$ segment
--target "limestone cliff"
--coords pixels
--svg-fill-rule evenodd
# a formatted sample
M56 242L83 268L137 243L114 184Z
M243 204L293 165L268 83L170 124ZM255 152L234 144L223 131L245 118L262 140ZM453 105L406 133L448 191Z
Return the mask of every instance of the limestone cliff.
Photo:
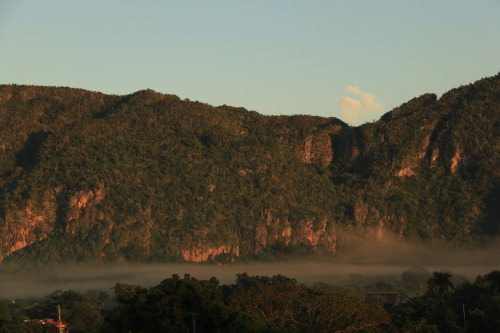
M29 245L35 242L40 241L47 237L54 229L56 217L56 207L54 193L45 193L41 204L33 200L28 200L26 206L21 208L17 207L13 207L7 211L3 220L0 220L0 233L3 239L0 249L0 262L4 258L12 253Z

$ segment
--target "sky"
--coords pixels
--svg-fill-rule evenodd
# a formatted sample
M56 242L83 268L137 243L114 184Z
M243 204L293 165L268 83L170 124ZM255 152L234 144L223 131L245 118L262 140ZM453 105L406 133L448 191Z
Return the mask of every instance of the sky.
M305 114L339 118L352 125L378 120L380 116L414 97L430 92L440 95L453 88L495 75L500 71L500 0L432 0L324 1L266 0L243 1L95 0L0 0L0 84L26 84L50 86L65 86L122 95L148 89L218 106L224 104L241 107L267 115Z

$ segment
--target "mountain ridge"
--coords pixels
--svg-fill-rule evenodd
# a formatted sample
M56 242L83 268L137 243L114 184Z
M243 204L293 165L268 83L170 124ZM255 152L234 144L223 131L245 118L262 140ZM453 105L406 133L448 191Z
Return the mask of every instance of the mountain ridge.
M351 128L339 119L304 115L286 116L264 116L252 111L225 105L216 107L145 89L122 97L78 89L6 85L0 86L0 229L4 239L0 246L0 259L8 261L30 260L47 261L231 261L247 258L264 258L280 254L334 253L345 249L351 232L375 239L392 233L403 239L472 244L485 235L499 235L499 212L495 202L499 202L499 114L500 88L498 75L453 89L438 98L433 94L423 94L383 115L379 121Z

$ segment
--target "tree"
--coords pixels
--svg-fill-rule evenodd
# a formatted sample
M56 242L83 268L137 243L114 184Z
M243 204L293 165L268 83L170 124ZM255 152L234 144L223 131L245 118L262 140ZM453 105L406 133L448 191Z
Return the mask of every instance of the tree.
M444 333L451 333L460 332L460 328L458 324L459 320L457 315L448 305L448 301L444 298L426 298L424 297L419 299L415 299L415 303L413 316L416 321L424 320L428 324L436 326L439 332Z
M69 323L71 328L71 332L76 333L88 333L99 332L104 322L103 318L97 309L91 304L87 302L76 302L72 304L68 317L64 319Z
M429 278L431 274L426 268L419 266L415 266L405 271L401 276L402 278L406 285L413 286L425 285L425 283Z
M273 276L272 278L256 276L257 277L250 277L245 273L238 276L235 294L232 299L237 308L242 312L246 311L255 315L265 317L271 324L281 328L295 325L300 322L302 301L307 295L307 290L305 286L297 283L296 280L280 275Z
M204 281L200 281L186 274L182 280L177 274L163 281L155 287L147 288L117 284L115 288L115 293L118 306L110 317L110 326L118 331L160 332L158 331L189 332L196 324L196 331L201 333L206 332L213 332L224 326L229 314L221 299L218 280L214 278Z
M12 320L12 319L9 307L4 303L5 302L0 301L0 324L3 322L8 322Z
M259 317L264 317L274 328L285 329L297 329L302 332L311 332L360 331L368 330L375 331L378 327L389 323L390 319L386 312L379 306L366 303L346 289L334 287L328 287L320 289L310 288L296 282L296 280L279 275L271 277L249 277L247 273L238 275L237 284L234 288L235 292L232 298L232 302L241 313L247 312Z
M487 274L484 278L489 284L490 285L490 289L492 294L499 293L500 291L500 272L498 269Z
M3 325L0 330L0 333L58 333L59 329L53 325L43 325L37 322L28 321L26 322L17 323L13 322L9 323Z
M452 275L450 273L446 272L433 272L432 276L431 277L428 281L427 283L429 288L429 291L433 293L438 294L444 295L448 290L453 288L453 285L450 280Z
M104 321L100 313L94 305L89 303L86 298L76 291L72 290L64 291L58 290L47 296L48 300L44 304L45 311L44 312L53 318L57 318L57 314L56 309L59 304L61 308L62 320L69 323L72 332L77 333L98 332Z

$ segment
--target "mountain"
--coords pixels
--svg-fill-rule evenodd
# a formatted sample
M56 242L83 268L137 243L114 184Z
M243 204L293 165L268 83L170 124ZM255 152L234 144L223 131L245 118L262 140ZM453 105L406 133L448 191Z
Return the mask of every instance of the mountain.
M352 128L336 118L305 116L264 116L254 112L224 105L216 107L146 90L122 97L77 89L51 87L0 85L0 258L5 262L43 261L63 262L74 261L112 262L121 261L229 261L285 254L330 253L348 249L349 233L371 239L392 235L425 243L440 242L455 245L474 245L484 237L499 234L500 74L448 92L438 99L434 94L422 95L385 114L379 121Z

